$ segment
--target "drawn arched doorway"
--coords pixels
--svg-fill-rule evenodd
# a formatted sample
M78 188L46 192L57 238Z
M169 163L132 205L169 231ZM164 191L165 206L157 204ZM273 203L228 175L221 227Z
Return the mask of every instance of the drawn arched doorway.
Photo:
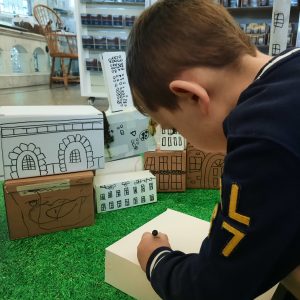
M60 168L61 172L73 172L81 170L85 168L89 169L94 166L93 157L93 153L91 145L89 140L84 136L78 134L75 136L70 134L67 138L63 139L63 142L59 144L59 150L58 152Z
M32 143L28 144L21 143L18 147L16 147L9 153L9 157L11 160L11 178L16 179L16 178L31 177L39 176L43 175L47 175L47 168L45 158L45 154L41 153L41 149Z

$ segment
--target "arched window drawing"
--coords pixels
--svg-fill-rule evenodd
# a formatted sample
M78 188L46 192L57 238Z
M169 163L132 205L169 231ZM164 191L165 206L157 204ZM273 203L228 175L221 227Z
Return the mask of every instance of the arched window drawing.
M61 172L75 172L81 170L84 166L84 168L89 169L93 167L94 165L93 153L91 145L89 140L84 136L77 134L76 136L70 135L66 138L63 139L62 143L59 144L58 156L60 167Z
M75 149L71 151L70 156L69 162L72 163L79 163L81 162L81 158L80 151L77 149Z
M32 177L44 175L47 175L47 167L45 159L45 155L40 151L42 150L33 143L27 144L22 143L11 151L9 153L9 157L11 161L10 165L11 171L11 178L14 179L26 177Z
M48 67L47 65L48 63L47 56L44 51L40 48L36 48L33 53L33 57L34 69L35 72L42 72L46 71Z
M12 68L12 72L15 73L25 73L28 71L27 58L26 60L27 53L26 49L23 47L19 45L15 45L10 51L11 56Z
M36 164L33 158L32 157L32 156L27 154L27 155L24 156L22 160L22 169L23 171L28 170L36 170Z

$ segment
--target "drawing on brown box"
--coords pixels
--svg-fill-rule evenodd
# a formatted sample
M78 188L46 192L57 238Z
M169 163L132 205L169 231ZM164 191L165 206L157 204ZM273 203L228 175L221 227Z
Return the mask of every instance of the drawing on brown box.
M92 216L82 215L82 209L87 199L87 196L80 196L73 199L49 199L46 194L42 195L39 191L32 194L29 200L24 200L24 197L20 196L11 195L15 203L20 210L23 223L27 230L29 236L36 234L37 230L50 231L69 228L80 224ZM42 192L52 192L50 188Z
M180 191L185 190L185 180L186 180L185 176L186 172L185 165L185 159L183 159L184 152L168 152L168 155L163 153L167 153L166 151L154 152L152 153L156 153L156 155L151 156L151 152L148 152L145 157L144 169L149 170L156 176L158 185L158 191Z
M219 181L223 172L224 164L224 155L217 153L206 153L202 151L189 146L188 149L187 160L188 158L187 167L187 188L212 188L219 189Z

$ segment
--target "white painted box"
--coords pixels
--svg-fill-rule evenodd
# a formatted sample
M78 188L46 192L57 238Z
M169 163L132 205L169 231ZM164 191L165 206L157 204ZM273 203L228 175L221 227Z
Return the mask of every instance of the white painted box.
M157 202L156 180L155 176L149 171L138 171L140 172L135 172L115 174L107 174L99 175L94 177L94 185L97 209L97 213L115 210L140 205Z
M104 167L104 149L103 126L103 117L102 113L92 106L4 106L0 107L1 150L2 154L1 156L3 169L2 178L7 179L13 179L48 175L81 171L98 169Z
M111 111L114 112L122 111L127 108L132 108L134 107L126 70L126 56L125 52L120 51L116 52L104 52L100 58L102 61L103 72L107 86L109 103Z
M181 151L185 150L186 146L186 142L185 138L174 129L161 129L161 128L157 130L161 130L160 135L160 144L159 146L160 150L173 151Z
M110 161L105 163L105 168L96 170L96 175L124 173L141 171L144 170L144 166L143 157L141 156L134 156L136 157L132 157L113 161Z
M207 236L209 231L210 223L174 210L168 209L163 213L142 226L110 246L106 248L105 255L105 281L111 285L138 300L156 300L160 299L151 286L140 266L137 259L137 246L140 241L141 237L144 232L150 232L154 229L167 234L171 245L174 250L179 250L188 253L198 253L202 242ZM270 300L275 290L275 287L256 299L257 300Z
M148 128L149 118L144 116L135 109L129 109L122 112L113 113L109 112L106 115L108 120L109 126L109 131L115 140L109 144L109 148L105 148L105 160L108 161L116 160L138 155L148 151L152 151L156 149L154 137L150 135Z

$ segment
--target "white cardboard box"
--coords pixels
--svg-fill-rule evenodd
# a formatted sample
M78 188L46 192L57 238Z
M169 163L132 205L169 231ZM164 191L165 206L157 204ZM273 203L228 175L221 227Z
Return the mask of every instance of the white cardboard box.
M147 231L150 232L154 229L168 234L171 245L173 249L180 250L186 253L198 253L200 248L200 244L208 234L210 223L199 219L170 209L163 213L142 226L110 246L106 248L105 259L105 281L118 289L135 298L141 300L157 300L161 298L155 293L146 277L145 273L141 270L136 256L137 246L143 233ZM270 300L275 290L275 286L274 288L255 300Z
M114 112L122 111L127 108L134 107L133 103L127 75L126 70L126 56L125 52L117 51L119 52L104 52L102 55L102 62L103 70L107 86L111 111Z
M104 167L103 114L92 106L6 106L0 107L1 149L2 154L1 156L3 168L2 178L7 179L12 179L56 174L98 169Z
M154 175L153 176L149 170L144 171L115 174L108 174L98 175L94 177L94 185L97 210L98 213L108 211L146 204L153 203L157 201L156 179Z
M175 130L171 129L164 129L158 128L157 131L160 130L162 131L159 133L160 137L160 144L159 146L160 150L173 151L181 151L185 150L186 146L186 141L184 137Z
M137 157L132 157L118 160L114 161L110 161L105 163L105 168L103 169L96 170L96 176L102 174L109 174L124 173L140 171L144 170L143 161L143 160L142 156L135 156Z
M126 158L128 157L135 156L148 151L155 150L155 142L154 137L149 134L148 127L149 118L146 117L140 113L135 109L131 109L121 112L113 113L109 112L106 114L108 119L110 134L114 137L114 141L109 145L109 149L105 151L105 160L108 161Z

